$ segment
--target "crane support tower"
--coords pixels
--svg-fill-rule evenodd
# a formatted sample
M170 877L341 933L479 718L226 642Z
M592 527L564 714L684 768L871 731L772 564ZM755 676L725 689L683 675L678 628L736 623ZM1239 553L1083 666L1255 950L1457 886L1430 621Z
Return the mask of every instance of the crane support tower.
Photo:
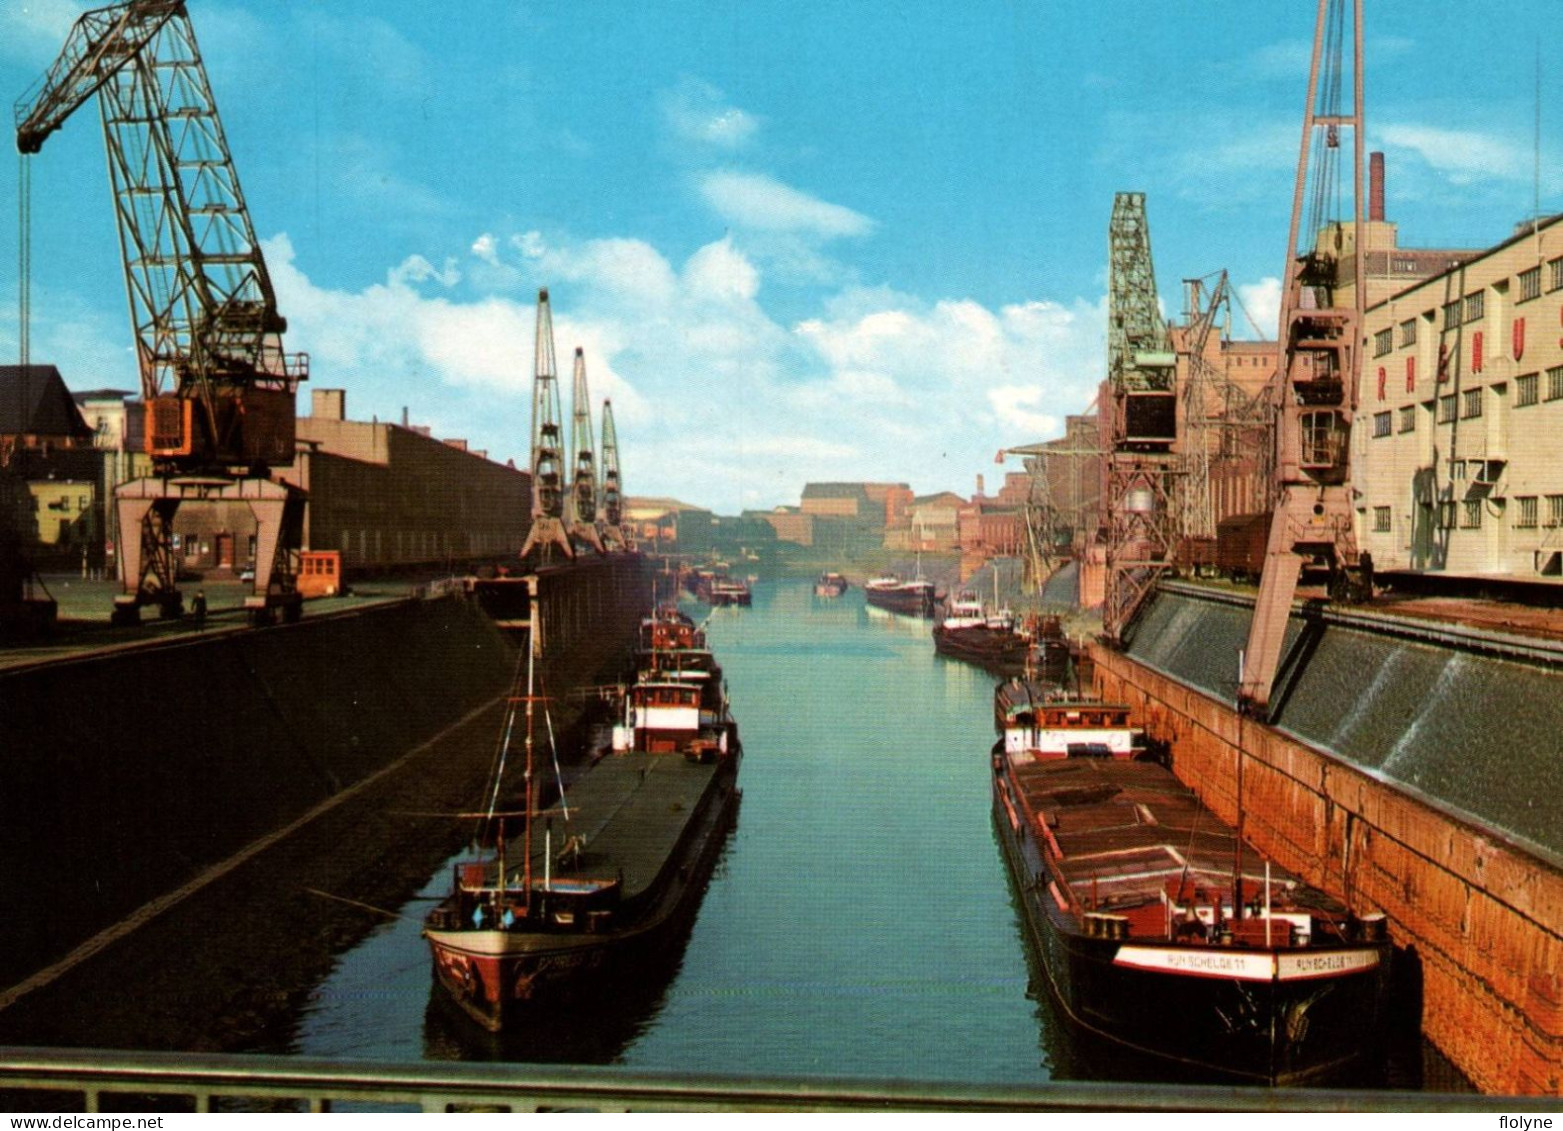
M1273 448L1273 413L1269 410L1270 385L1250 394L1209 360L1209 342L1214 332L1223 348L1230 339L1231 303L1235 299L1226 270L1215 273L1216 283L1207 289L1207 278L1185 279L1187 309L1179 353L1188 356L1187 376L1181 392L1183 466L1182 495L1179 506L1183 543L1179 560L1196 565L1213 553L1218 522L1229 515L1217 505L1215 472L1219 470L1230 485L1234 471L1240 471L1245 482L1265 485L1257 493L1264 495L1274 477L1269 467Z
M624 521L622 484L615 424L611 401L604 399L600 437L602 460L602 478L599 499L600 507L597 523L603 544L610 549L628 550L633 548L634 542Z
M531 526L521 552L523 560L535 553L542 562L548 561L555 547L567 558L574 558L574 549L566 526L563 475L564 457L561 430L561 417L549 292L544 288L539 290L537 305L530 464L532 483Z
M1276 373L1278 417L1275 435L1274 507L1260 588L1239 673L1238 707L1253 718L1268 719L1291 606L1305 562L1328 569L1330 597L1356 599L1372 594L1372 559L1356 550L1349 480L1349 435L1357 398L1356 384L1364 306L1362 1L1350 0L1350 29L1346 26L1348 0L1319 0L1308 92L1294 194L1280 322L1281 359ZM1340 152L1343 132L1350 130L1352 220L1326 219L1325 205L1342 199ZM1352 91L1350 113L1340 110L1341 87L1349 76ZM1342 43L1349 34L1352 46L1350 75L1344 75Z
M307 375L307 356L284 354L281 335L286 329L248 212L189 17L183 0L134 0L87 12L76 21L55 64L16 106L17 148L31 155L94 93L100 105L146 415L146 444L156 475L118 487L114 501L121 535L120 570L124 591L116 600L115 621L135 623L143 606L156 605L165 616L178 616L182 609L173 544L173 517L182 504L247 503L258 524L254 587L245 604L260 622L279 610L293 620L300 609L296 578L306 496L297 487L271 477L270 468L294 460L295 392Z
M1117 193L1110 225L1109 353L1107 387L1102 398L1107 459L1107 572L1103 619L1107 638L1117 644L1161 575L1172 567L1177 528L1173 507L1178 458L1172 451L1177 433L1176 357L1157 299L1144 193Z
M590 546L600 554L605 550L596 525L598 509L598 482L588 386L583 349L577 346L574 357L572 401L572 444L574 471L572 481L569 523L569 535L575 542Z

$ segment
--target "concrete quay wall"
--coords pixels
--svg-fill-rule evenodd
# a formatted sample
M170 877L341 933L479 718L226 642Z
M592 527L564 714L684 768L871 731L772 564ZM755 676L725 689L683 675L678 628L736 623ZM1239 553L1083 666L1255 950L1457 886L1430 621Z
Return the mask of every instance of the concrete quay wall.
M0 907L0 987L9 983L379 769L503 692L515 667L515 652L475 606L456 598L393 603L261 630L213 631L156 646L82 657L0 674Z
M1360 910L1380 909L1389 916L1393 939L1421 969L1424 1033L1485 1092L1559 1094L1563 1083L1563 872L1542 852L1386 779L1378 772L1237 715L1230 702L1157 671L1129 655L1093 645L1096 691L1134 707L1151 735L1172 742L1174 771L1224 820L1236 824L1241 807L1244 837L1262 852ZM1361 706L1348 695L1332 705L1342 718ZM1358 679L1359 696L1369 691L1373 673L1363 670ZM1509 770L1523 778L1526 768L1516 761ZM1199 648L1197 635L1179 646Z

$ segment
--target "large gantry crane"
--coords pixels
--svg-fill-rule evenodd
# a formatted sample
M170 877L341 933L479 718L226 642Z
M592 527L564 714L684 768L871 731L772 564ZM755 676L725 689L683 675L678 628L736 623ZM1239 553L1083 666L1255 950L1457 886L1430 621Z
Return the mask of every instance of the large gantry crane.
M116 599L115 620L134 624L142 606L156 605L166 617L182 612L173 542L173 517L182 503L247 503L257 527L254 588L245 603L257 620L269 620L279 607L290 620L300 611L296 580L305 502L303 491L271 477L270 468L294 460L295 389L307 376L307 356L284 354L281 336L286 327L248 213L189 17L183 0L136 0L87 12L76 21L55 64L16 108L17 148L31 155L94 93L100 105L146 414L146 446L156 474L120 486L115 494L123 594Z
M1362 2L1351 0L1351 26L1346 25L1346 0L1319 0L1299 159L1297 167L1280 322L1281 357L1276 376L1278 417L1275 434L1274 506L1261 583L1246 646L1239 665L1238 708L1247 715L1267 721L1293 599L1304 563L1312 561L1328 568L1333 599L1371 594L1371 561L1356 548L1349 482L1349 435L1357 398L1356 382L1364 306ZM1342 193L1340 152L1345 129L1352 133L1351 226L1324 217L1330 205L1340 215ZM1352 44L1350 113L1340 109L1344 73L1342 43L1349 33Z
M1110 227L1110 261L1108 378L1102 399L1107 457L1107 571L1103 618L1104 635L1117 644L1161 575L1172 567L1176 532L1172 485L1179 466L1173 447L1177 434L1176 358L1157 298L1144 193L1116 193Z
M544 288L539 291L537 303L530 462L532 499L531 526L521 552L522 559L530 557L535 551L542 562L548 561L554 548L558 548L568 559L575 555L565 519L565 494L563 482L564 455L562 446L560 405L549 292Z

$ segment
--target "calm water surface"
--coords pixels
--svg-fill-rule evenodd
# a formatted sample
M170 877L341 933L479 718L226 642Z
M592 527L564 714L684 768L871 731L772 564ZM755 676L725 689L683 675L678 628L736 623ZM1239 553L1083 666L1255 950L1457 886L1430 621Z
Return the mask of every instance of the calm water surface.
M756 585L753 608L718 610L707 629L724 668L745 746L740 814L679 962L620 1001L541 1018L532 1031L498 1039L480 1033L431 994L429 960L417 921L449 882L443 869L396 919L345 956L300 1024L296 1051L306 1055L613 1063L653 1070L771 1075L837 1075L996 1083L1046 1081L1043 1014L1028 996L1027 956L988 815L992 679L981 671L934 656L927 624L866 609L859 589L837 599L816 598L807 582Z

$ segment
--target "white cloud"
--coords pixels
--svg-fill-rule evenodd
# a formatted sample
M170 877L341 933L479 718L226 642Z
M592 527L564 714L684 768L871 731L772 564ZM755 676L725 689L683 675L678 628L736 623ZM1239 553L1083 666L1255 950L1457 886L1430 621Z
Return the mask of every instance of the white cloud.
M688 77L674 89L663 94L660 101L664 117L676 137L682 141L698 143L724 150L739 149L753 138L759 127L759 122L747 112L729 104L721 91L707 83Z
M1044 403L1043 392L1039 386L1001 385L988 389L989 404L999 417L1013 422L1029 434L1040 437L1061 431L1063 419L1059 414L1039 411Z
M745 301L754 299L759 289L759 273L747 258L733 248L731 240L725 239L705 246L691 256L684 268L684 279L693 297L719 301Z
M461 274L452 258L447 258L443 268L437 269L422 255L413 255L408 257L397 267L390 272L390 278L394 284L417 283L432 280L448 288L453 287L461 281Z
M802 232L825 238L866 235L874 228L874 221L848 208L823 201L763 174L720 171L707 174L700 182L700 192L710 206L728 222L738 227L767 231Z
M1456 185L1469 185L1480 181L1503 180L1526 180L1531 176L1532 158L1529 146L1511 141L1485 131L1448 129L1410 124L1382 126L1376 131L1386 148L1409 151Z
M1266 277L1257 283L1237 285L1236 292L1242 309L1254 323L1253 327L1234 328L1234 333L1239 337L1247 337L1256 327L1266 340L1273 340L1278 332L1282 292L1281 281L1275 277Z
M470 248L470 253L491 266L499 266L495 237L489 233L483 233L473 243Z
M1055 434L1061 417L1087 408L1102 369L1104 302L1023 302L993 308L967 298L928 302L884 288L849 288L821 297L814 316L784 325L759 304L766 273L730 238L710 242L675 264L645 241L618 238L586 240L487 233L469 242L470 263L513 273L529 287L550 287L560 375L568 401L570 359L577 344L585 350L595 418L605 397L613 400L628 491L676 496L723 511L794 501L810 479L891 479L928 491L966 485L997 449ZM265 246L282 309L290 319L289 346L312 353L316 385L347 387L354 416L392 418L404 404L422 421L437 409L436 430L522 464L529 426L535 312L529 297L475 296L452 262L440 269L413 255L379 283L353 292L316 287L300 269L285 235Z

